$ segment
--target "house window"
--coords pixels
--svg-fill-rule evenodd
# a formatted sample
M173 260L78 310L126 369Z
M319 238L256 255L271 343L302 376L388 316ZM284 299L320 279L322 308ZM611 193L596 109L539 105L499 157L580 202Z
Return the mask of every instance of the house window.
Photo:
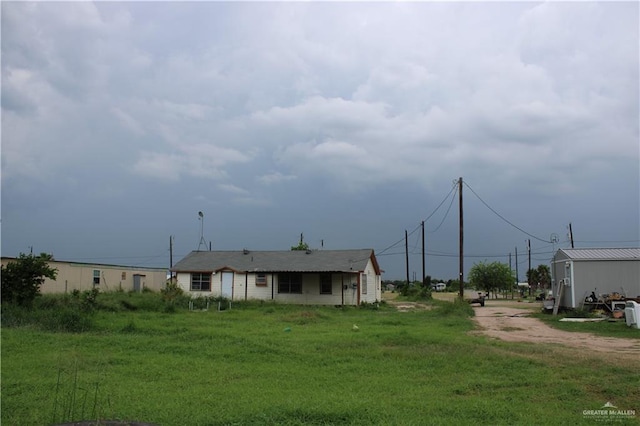
M258 286L267 286L267 278L266 274L258 273L257 275L256 273L256 278L255 285Z
M99 285L100 283L100 270L93 270L93 284L95 285Z
M211 287L211 273L191 273L191 291L210 291Z
M287 293L302 294L302 274L298 273L282 273L278 275L278 293Z
M332 294L332 285L331 274L320 274L320 294Z
M122 281L126 280L126 272L123 271L121 275L121 280L124 280Z
M362 294L367 294L367 276L366 274L362 274L361 277L361 282Z

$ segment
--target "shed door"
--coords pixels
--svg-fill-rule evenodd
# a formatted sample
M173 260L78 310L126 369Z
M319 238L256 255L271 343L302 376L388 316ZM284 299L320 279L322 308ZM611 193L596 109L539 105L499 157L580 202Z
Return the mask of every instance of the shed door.
M221 293L222 297L228 298L230 299L232 298L233 276L233 272L222 272L222 276Z
M142 278L145 275L135 274L133 276L133 289L135 292L139 292L141 291L142 283Z

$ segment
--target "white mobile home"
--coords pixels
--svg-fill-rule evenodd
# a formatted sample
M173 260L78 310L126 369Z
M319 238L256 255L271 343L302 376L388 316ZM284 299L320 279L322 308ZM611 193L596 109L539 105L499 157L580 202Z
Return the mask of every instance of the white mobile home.
M618 293L627 298L635 298L640 297L640 248L579 248L577 249L559 249L554 256L552 263L553 294L557 295L560 284L562 284L562 291L559 306L570 308L577 308L582 306L585 300L593 291L596 295Z
M272 300L285 303L324 305L358 305L364 302L371 303L381 300L381 273L373 249L346 250L234 251L193 251L171 269L182 289L193 296L224 297L234 300Z

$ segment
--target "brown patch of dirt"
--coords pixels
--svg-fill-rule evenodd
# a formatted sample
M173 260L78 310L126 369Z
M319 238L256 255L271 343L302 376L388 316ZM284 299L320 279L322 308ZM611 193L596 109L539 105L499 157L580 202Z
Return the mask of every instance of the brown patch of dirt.
M480 328L472 332L510 342L543 343L560 345L610 357L640 361L640 340L599 336L588 333L578 332L570 332L552 328L540 320L529 316L530 310L504 306L492 307L474 307L475 315L474 319Z

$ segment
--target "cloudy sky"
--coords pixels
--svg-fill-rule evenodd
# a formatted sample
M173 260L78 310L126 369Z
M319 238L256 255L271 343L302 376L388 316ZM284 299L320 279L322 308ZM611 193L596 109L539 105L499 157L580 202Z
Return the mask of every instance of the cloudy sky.
M59 260L168 267L170 235L174 237L174 262L199 246L201 228L214 250L288 250L304 233L304 241L316 249L374 248L388 280L405 277L405 230L409 233L410 274L421 275L421 221L425 220L427 274L445 279L458 277L458 178L463 177L465 276L474 262L515 260L516 249L521 280L527 267L527 240L531 241L532 266L549 261L554 249L569 246L568 226L571 222L575 247L627 247L640 245L639 53L638 2L598 3L343 3L97 2L42 3L1 2L2 134L2 256L15 256L22 252L50 252Z

